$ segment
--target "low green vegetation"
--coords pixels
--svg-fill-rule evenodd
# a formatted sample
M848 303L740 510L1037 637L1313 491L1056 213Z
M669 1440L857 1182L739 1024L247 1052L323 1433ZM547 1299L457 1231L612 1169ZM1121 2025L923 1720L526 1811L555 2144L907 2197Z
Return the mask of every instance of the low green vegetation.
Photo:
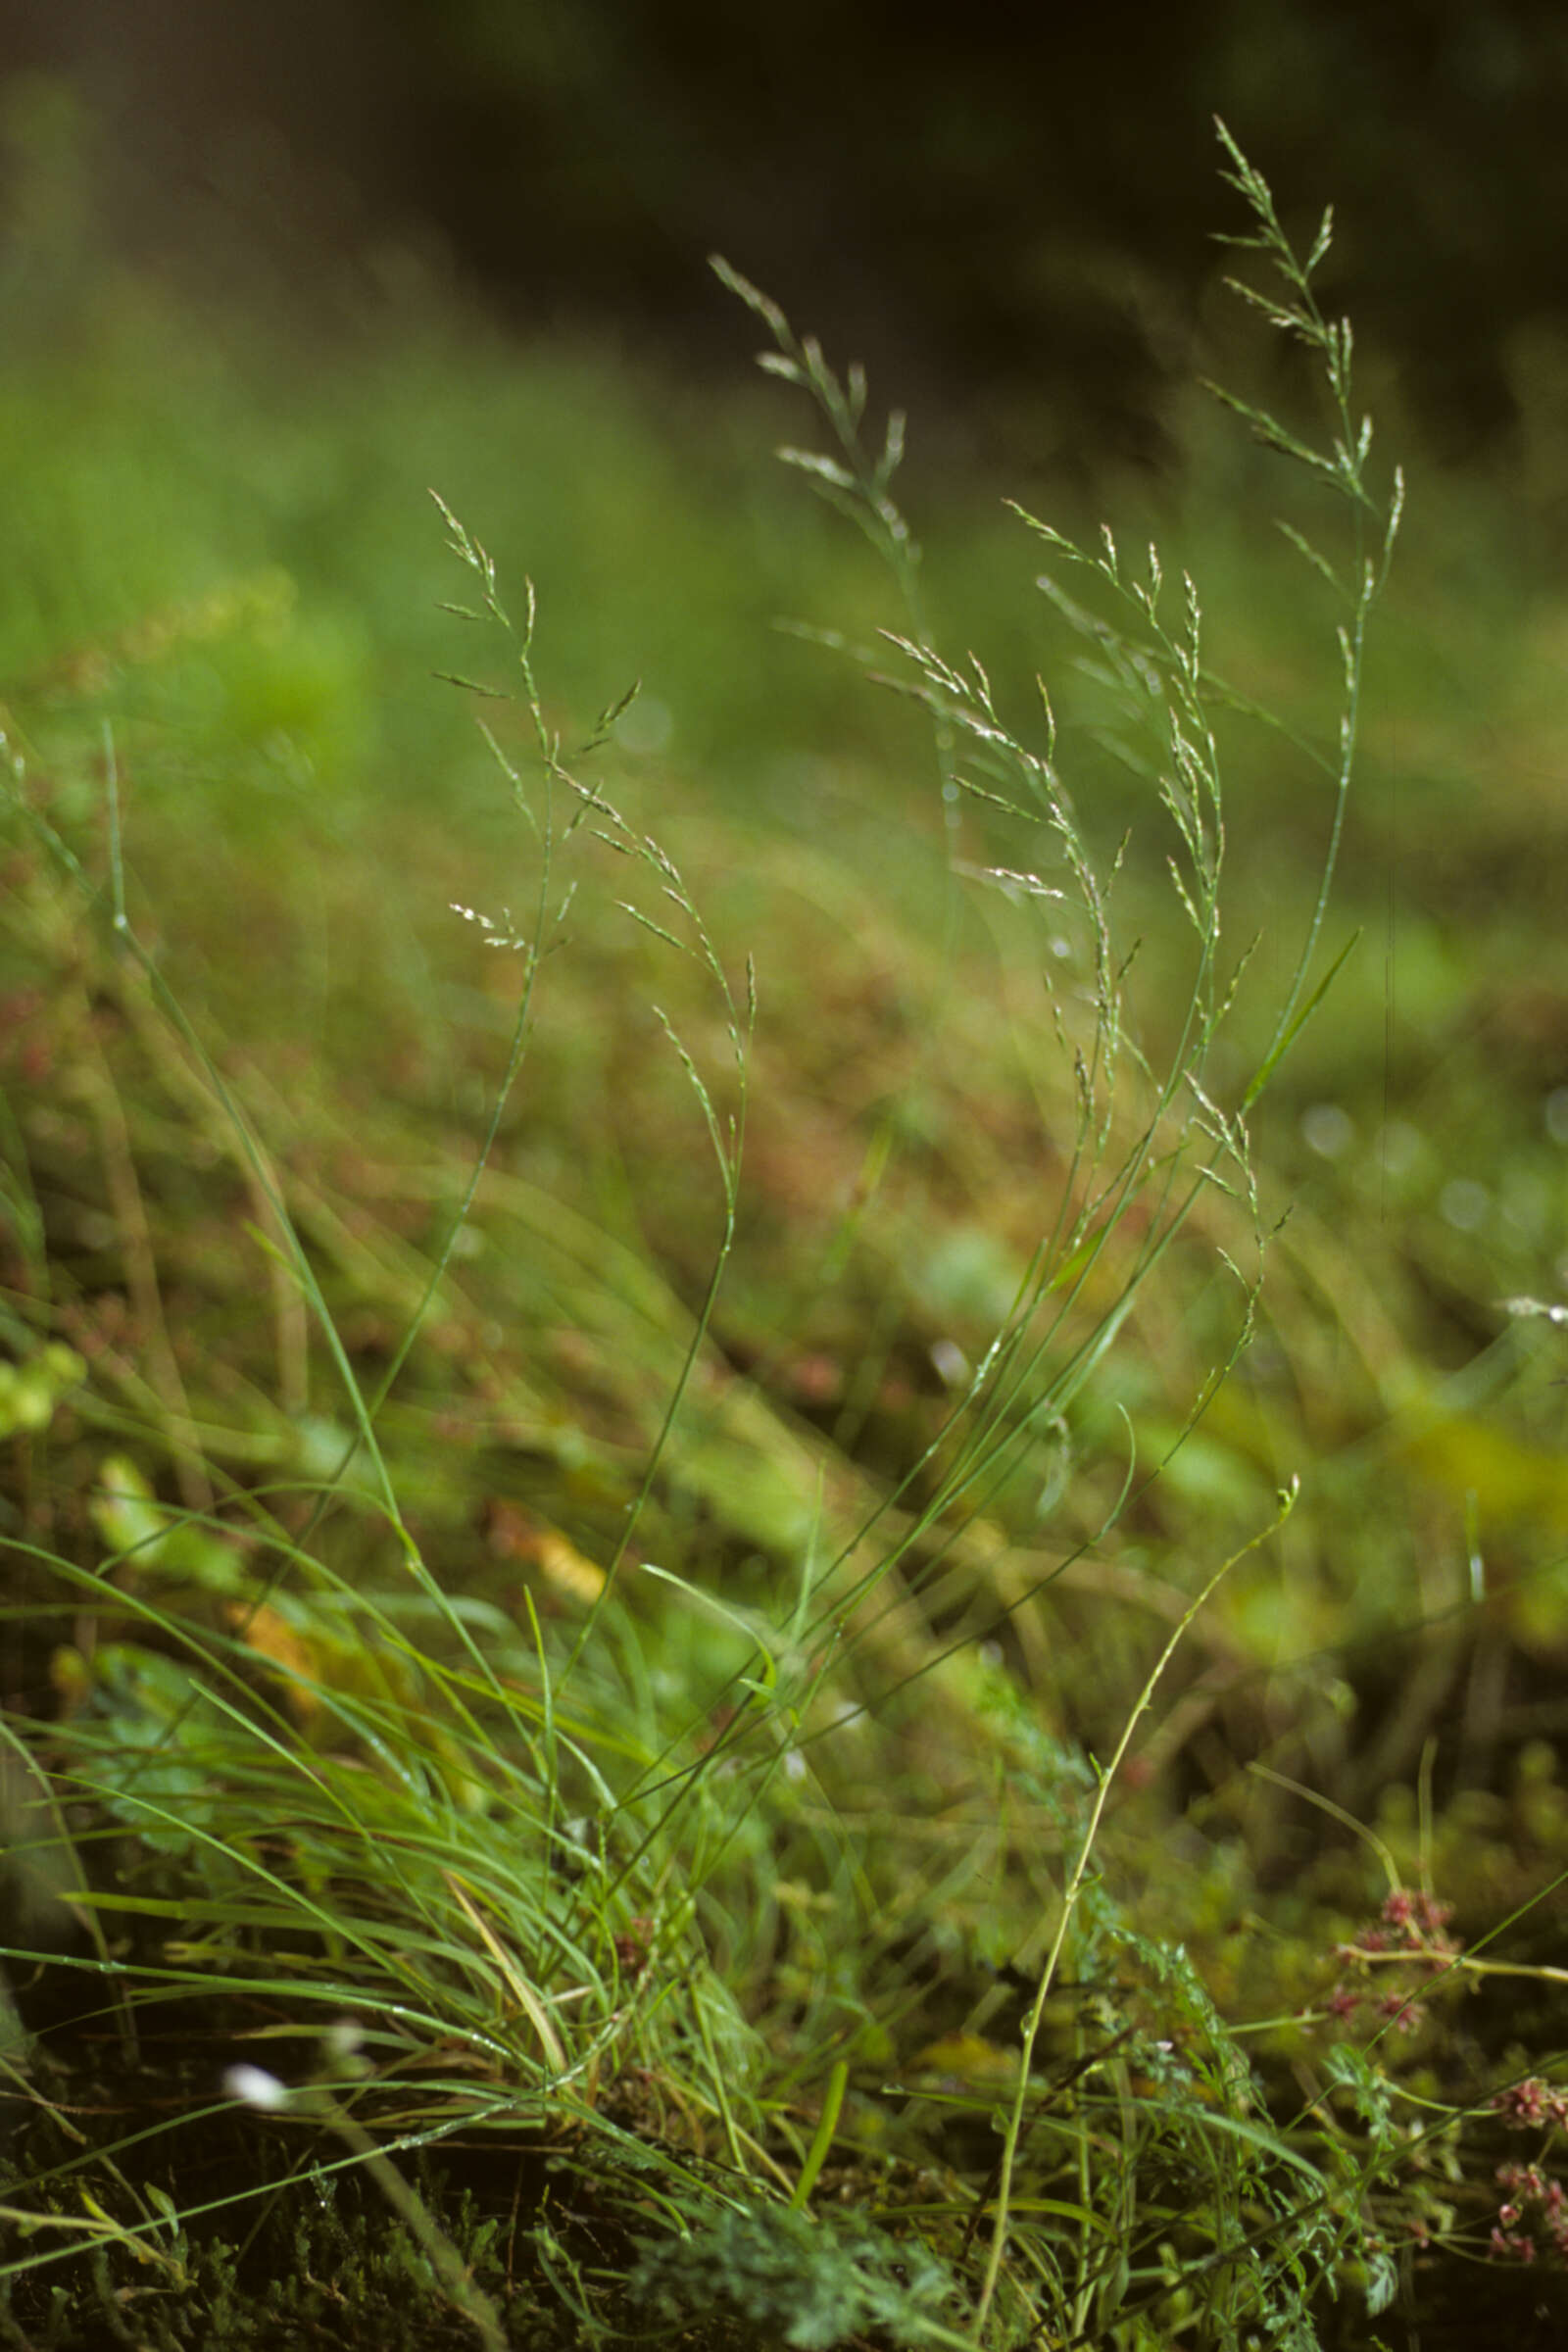
M364 326L310 374L66 250L5 373L3 1122L6 1990L0 2014L0 2341L21 2347L529 2344L1428 2347L1556 2327L1564 2299L1560 1673L1568 1630L1561 1398L1568 1056L1552 867L1561 727L1553 611L1475 492L1413 500L1362 422L1348 331L1317 308L1314 270L1227 136L1238 278L1255 315L1179 495L1124 484L1131 522L937 510L921 555L904 500L903 428L727 264L717 273L762 345L766 404L684 415L602 357L511 351L421 290L417 333Z

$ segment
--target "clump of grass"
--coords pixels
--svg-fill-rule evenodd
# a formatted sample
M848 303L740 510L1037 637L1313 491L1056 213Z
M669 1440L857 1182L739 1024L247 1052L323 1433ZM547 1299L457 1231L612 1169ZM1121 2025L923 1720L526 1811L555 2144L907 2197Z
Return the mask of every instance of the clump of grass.
M1399 517L1399 479L1380 498L1351 398L1349 329L1319 313L1312 282L1330 228L1298 259L1260 178L1221 133L1272 290L1248 295L1314 363L1328 391L1327 442L1233 404L1323 495L1345 548L1289 532L1332 616L1342 707L1332 743L1289 742L1324 787L1323 858L1281 999L1250 1055L1231 1046L1246 957L1226 929L1227 776L1240 727L1271 722L1209 667L1198 587L1020 514L1054 567L1040 583L1109 711L1104 736L1161 812L1174 923L1141 960L1162 998L1139 1019L1140 947L1120 923L1130 854L1079 808L1048 697L1015 722L979 660L938 646L921 596L918 546L893 496L903 426L866 437L866 392L732 270L722 272L773 338L766 367L811 398L834 448L789 459L891 564L905 623L862 657L929 719L945 869L938 1007L911 1087L940 1067L970 925L1044 978L1031 1082L1054 1121L1028 1240L971 1346L944 1339L935 1402L892 1470L869 1458L853 1396L827 1439L787 1419L719 1350L767 976L733 968L676 857L596 777L626 698L567 748L539 687L533 590L515 623L488 550L443 506L466 596L486 745L532 848L524 911L464 896L473 957L511 976L502 1068L468 1167L426 1186L420 1240L345 1208L303 1151L288 1158L166 980L127 876L115 739L101 744L102 834L12 747L19 905L72 1012L135 1313L118 1345L63 1309L93 1291L106 1217L78 1216L66 1265L22 1152L9 1193L24 1277L7 1313L19 1363L0 1399L20 1450L18 1567L60 1614L50 1703L16 1710L20 1825L63 1937L46 1979L127 2106L159 2067L175 2118L84 2139L69 2099L21 2071L27 2246L3 2272L20 2327L35 2327L63 2264L112 2264L104 2293L245 2274L276 2224L345 2173L394 2212L426 2294L461 2331L504 2342L513 2284L600 2341L644 2304L668 2325L824 2346L878 2330L895 2342L1314 2342L1325 2297L1350 2282L1375 2313L1395 2288L1383 2211L1412 2210L1412 2154L1377 2046L1324 2062L1321 2096L1283 2110L1178 1940L1147 1932L1116 1876L1111 1816L1169 1664L1220 1578L1277 1524L1269 1513L1159 1592L1167 1630L1140 1659L1099 1760L1047 1732L1023 1684L1057 1589L1104 1605L1102 1549L1181 1456L1250 1339L1272 1240L1249 1119L1334 977L1325 932L1360 729L1367 636ZM682 1293L568 1200L544 1203L501 1157L539 1019L607 861L637 938L665 966L647 1034L683 1088L712 1207L707 1266ZM492 1553L531 1570L519 1594L449 1571L441 1449L465 1443L448 1364L497 1356L483 1288L526 1251L542 1315L572 1320L584 1388L609 1387L612 1423L514 1363L480 1390L479 1410L507 1416L575 1537L486 1495ZM212 1170L267 1291L276 1384L185 1361L144 1202L158 1154ZM1176 1421L1147 1457L1117 1378L1173 1275L1198 1255L1215 1271L1197 1307L1205 1360ZM879 1218L922 1146L907 1101L884 1106L821 1267L876 1286ZM473 2229L414 2166L435 2153L477 2174L489 2202ZM966 1993L940 2032L929 1985L956 1941ZM722 1586L681 1544L707 1521L721 1523ZM1541 2170L1518 2177L1514 2224L1549 2201ZM146 1102L122 1102L111 1046Z

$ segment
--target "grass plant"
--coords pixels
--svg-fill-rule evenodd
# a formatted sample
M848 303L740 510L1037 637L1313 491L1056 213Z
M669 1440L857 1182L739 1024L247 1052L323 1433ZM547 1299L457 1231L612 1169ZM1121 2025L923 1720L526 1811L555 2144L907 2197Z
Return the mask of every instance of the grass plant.
M1364 738L1368 650L1403 500L1352 400L1350 333L1316 299L1331 223L1298 255L1260 177L1222 129L1250 303L1313 374L1326 432L1233 397L1232 411L1305 490L1283 534L1321 623L1338 700L1324 736L1212 664L1196 582L1014 511L1069 671L1030 703L942 637L917 540L893 494L905 434L734 269L718 273L768 333L765 372L809 403L829 445L783 455L888 566L892 623L827 639L918 716L935 796L876 800L872 862L711 809L644 820L632 693L573 734L545 665L550 612L443 500L453 662L514 834L494 887L438 816L403 836L449 927L344 1065L305 1029L224 1034L228 999L138 875L150 770L190 757L138 710L95 729L44 692L7 726L7 1262L1 1399L16 1652L5 1723L9 1944L0 2339L20 2344L550 2343L1348 2346L1384 2341L1460 2263L1556 2252L1550 2039L1457 2025L1459 1994L1549 1999L1560 1974L1529 1941L1568 1846L1568 1813L1539 1745L1482 1824L1435 1785L1433 1693L1488 1650L1426 1591L1410 1612L1428 1688L1384 1722L1417 1750L1406 1784L1349 1745L1356 1659L1328 1634L1330 1582L1298 1565L1336 1492L1275 1393L1306 1353L1392 1397L1412 1360L1322 1236L1292 1226L1253 1137L1348 958L1332 910ZM1257 948L1231 906L1233 810L1258 761L1314 798L1316 874ZM1475 1372L1411 1393L1403 1448L1491 1433ZM1529 1254L1491 1380L1555 1328ZM299 907L255 862L249 931L291 956ZM1507 1604L1548 1652L1562 1619L1551 1571ZM332 874L362 986L395 890L367 922ZM776 891L746 958L717 912L760 887ZM1130 788L1159 847L1123 833Z

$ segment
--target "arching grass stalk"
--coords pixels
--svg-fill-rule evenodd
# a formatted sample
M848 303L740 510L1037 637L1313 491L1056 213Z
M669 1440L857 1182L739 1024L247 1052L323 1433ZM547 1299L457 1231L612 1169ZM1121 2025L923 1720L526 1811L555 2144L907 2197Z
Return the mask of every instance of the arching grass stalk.
M1185 1635L1230 1571L1281 1528L1297 1500L1298 1481L1278 1493L1275 1518L1231 1555L1208 1578L1171 1633L1134 1703L1108 1764L1097 1769L1097 1786L1072 1872L1065 1887L1057 1923L1023 2028L1017 2081L1006 2119L987 2264L973 2323L973 2340L980 2342L998 2284L1004 2253L1013 2177L1029 2105L1033 2055L1074 1917L1085 1887L1110 1790L1137 1730L1169 1664Z
M1244 1098L1244 1109L1256 1099L1297 1033L1301 1003L1332 893L1357 747L1368 616L1386 581L1405 497L1402 469L1395 467L1392 495L1384 511L1366 485L1366 467L1373 432L1371 416L1354 417L1351 403L1352 333L1348 319L1326 320L1312 291L1310 278L1331 248L1333 208L1327 207L1306 258L1298 259L1279 221L1268 183L1245 157L1222 119L1215 117L1216 131L1234 169L1221 174L1247 201L1257 224L1253 235L1221 237L1235 249L1261 253L1286 286L1283 301L1233 277L1225 283L1283 332L1302 342L1322 359L1336 426L1328 455L1311 448L1273 417L1212 382L1205 388L1249 423L1259 440L1305 467L1349 505L1353 539L1351 571L1348 579L1299 531L1282 522L1278 527L1332 590L1343 616L1336 629L1345 672L1333 816L1318 891L1298 959L1268 1047ZM1367 552L1367 526L1381 522L1381 545L1375 562Z
M604 1583L556 1680L564 1683L590 1641L644 1511L704 1346L735 1238L744 1147L750 1052L757 1016L756 968L748 958L744 1006L738 1000L690 891L668 852L654 837L640 833L603 794L580 781L564 762L560 737L546 722L531 657L536 609L533 583L526 582L526 620L519 630L501 600L495 561L433 491L453 551L479 580L483 610L449 604L457 617L493 624L509 643L522 679L522 705L528 714L545 788L545 817L536 818L517 773L487 727L480 730L513 791L514 802L541 842L535 937L529 942L510 924L466 906L454 909L482 928L488 946L524 952L525 977L508 1071L452 1239L471 1205L521 1054L547 922L559 929L570 894L551 918L548 906L558 829L555 795L563 790L574 798L576 809L559 830L564 840L585 826L603 845L651 872L660 895L678 911L688 935L684 937L627 899L615 902L627 918L707 971L718 994L736 1075L736 1107L721 1118L701 1069L662 1006L652 1007L696 1097L721 1181L721 1235L684 1355L607 1570ZM577 759L601 750L639 690L635 683L601 714ZM505 691L448 671L447 681L489 699L514 699Z
M879 450L863 431L868 388L863 366L853 361L840 378L813 335L798 335L781 307L718 255L709 257L716 277L766 326L776 348L757 355L760 370L807 393L838 448L838 457L786 444L775 452L780 461L802 474L821 499L863 533L895 581L912 649L922 658L937 659L920 579L922 549L892 492L892 482L905 455L905 412L890 410ZM961 784L955 772L956 730L939 710L931 738L941 813L946 870L939 958L942 1008L949 1003L962 914L957 850ZM880 1114L865 1158L857 1203L846 1215L829 1255L829 1277L837 1277L906 1140L891 1103ZM873 1364L891 1335L896 1317L895 1294L885 1288L867 1336L863 1361ZM796 621L780 621L789 632L873 665L878 656L850 646L840 633ZM850 1422L866 1408L853 1394L837 1435L846 1449L853 1449ZM921 1056L927 1064L934 1054L943 1012L922 1038Z
M595 836L612 850L642 863L655 875L661 894L684 916L692 937L684 939L627 900L616 901L620 912L681 955L691 957L710 974L719 996L736 1075L736 1107L722 1120L699 1066L662 1006L652 1007L697 1099L720 1179L722 1201L721 1232L705 1290L670 1396L610 1562L604 1586L585 1621L562 1674L569 1673L592 1635L652 1491L665 1449L704 1347L735 1238L744 1150L750 1054L758 1010L755 965L747 958L745 1011L739 1005L710 935L688 888L668 853L651 836L640 835L603 796L576 784L586 813L599 817Z
M480 579L485 614L512 634L524 683L525 705L532 720L543 784L543 815L535 818L521 781L486 727L480 730L513 788L514 801L534 826L541 845L532 935L528 940L491 938L491 944L514 947L524 954L524 973L503 1074L492 1101L490 1116L462 1196L432 1262L428 1280L369 1401L372 1418L388 1396L435 1298L473 1204L524 1060L531 1028L536 985L552 932L560 927L571 900L568 890L553 911L557 853L562 833L556 801L560 750L546 728L532 666L532 647L536 611L532 581L527 582L527 617L522 633L517 633L500 603L494 563L435 491L430 493L447 528L450 549ZM615 711L608 712L578 756L600 749ZM461 616L480 618L466 608L449 604L443 608Z

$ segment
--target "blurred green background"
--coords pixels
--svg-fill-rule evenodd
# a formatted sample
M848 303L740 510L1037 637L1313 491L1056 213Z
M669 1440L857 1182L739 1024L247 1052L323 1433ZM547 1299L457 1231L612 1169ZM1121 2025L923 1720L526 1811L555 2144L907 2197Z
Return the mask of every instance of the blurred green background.
M1542 364L1563 335L1568 273L1559 233L1568 175L1560 135L1568 35L1551 6L1452 0L1290 0L1265 12L1209 0L1152 12L970 10L959 26L936 6L811 1L739 22L714 0L284 0L195 14L176 0L113 11L90 0L13 0L0 40L0 69L65 74L104 126L116 242L145 258L197 257L220 282L269 274L282 298L321 297L337 266L367 279L412 237L446 278L479 290L524 329L589 327L660 342L684 375L728 365L730 327L699 266L714 245L842 348L847 337L973 451L1030 465L1096 469L1106 451L1170 456L1160 396L1183 381L1206 307L1199 247L1214 223L1209 118L1217 110L1275 179L1288 220L1306 219L1329 190L1343 218L1329 293L1354 286L1358 319L1447 455L1472 456L1514 431Z

